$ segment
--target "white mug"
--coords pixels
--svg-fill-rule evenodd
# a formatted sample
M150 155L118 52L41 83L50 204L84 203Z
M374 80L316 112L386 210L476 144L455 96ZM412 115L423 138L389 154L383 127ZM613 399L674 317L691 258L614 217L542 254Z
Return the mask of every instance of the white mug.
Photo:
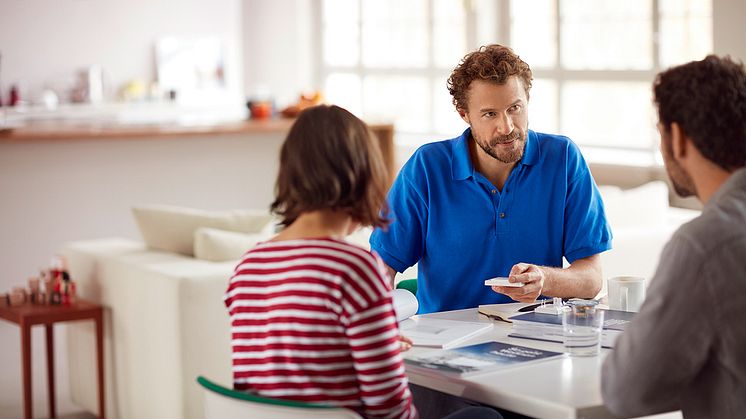
M608 295L607 300L609 308L615 310L629 311L638 312L645 298L645 278L630 276L620 276L608 278Z

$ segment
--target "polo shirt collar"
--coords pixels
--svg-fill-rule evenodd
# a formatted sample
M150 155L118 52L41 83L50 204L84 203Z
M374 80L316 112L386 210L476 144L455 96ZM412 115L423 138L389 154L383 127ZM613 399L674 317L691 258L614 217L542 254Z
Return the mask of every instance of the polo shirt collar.
M469 127L453 142L452 166L452 176L454 180L464 180L474 175L474 167L469 154L469 140L471 136L471 131ZM537 163L540 156L540 151L537 134L529 129L523 157L518 164L530 166Z

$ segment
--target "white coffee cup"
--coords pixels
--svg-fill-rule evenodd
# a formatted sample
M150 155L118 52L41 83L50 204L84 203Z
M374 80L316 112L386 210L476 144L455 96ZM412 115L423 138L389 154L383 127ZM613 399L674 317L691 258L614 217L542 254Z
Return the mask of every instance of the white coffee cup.
M617 310L638 312L645 298L645 278L632 276L616 276L608 279L608 293L607 302L610 309Z

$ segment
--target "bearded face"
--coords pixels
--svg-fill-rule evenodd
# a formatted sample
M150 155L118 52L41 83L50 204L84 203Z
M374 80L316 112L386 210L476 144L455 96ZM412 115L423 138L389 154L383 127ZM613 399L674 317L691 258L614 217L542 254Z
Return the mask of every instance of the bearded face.
M507 135L488 138L480 138L478 134L472 128L472 136L477 144L486 154L503 163L514 163L519 161L523 156L527 135L527 131L514 127L513 131Z
M508 79L504 85L484 80L473 80L470 86L468 100L468 110L460 110L461 117L470 125L473 139L480 149L487 155L502 163L510 164L518 161L523 157L528 131L528 96L522 82L514 75Z
M696 195L696 188L692 178L676 160L673 154L673 149L670 128L668 131L659 123L659 131L661 138L661 152L668 175L670 178L677 194L682 197L687 197Z

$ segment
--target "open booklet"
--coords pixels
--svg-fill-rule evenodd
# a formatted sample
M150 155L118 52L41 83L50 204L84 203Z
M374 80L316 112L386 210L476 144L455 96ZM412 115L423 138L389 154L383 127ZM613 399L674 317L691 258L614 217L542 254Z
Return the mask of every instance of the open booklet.
M412 368L426 374L430 372L437 372L456 375L461 377L465 377L490 372L501 369L519 366L538 361L561 357L563 353L543 350L499 342L488 342L447 350L431 351L419 354L405 354L404 359L407 368Z
M393 303L401 333L412 341L415 346L427 346L445 349L454 347L475 336L492 329L494 324L487 322L477 322L440 319L431 317L414 316L418 309L417 299L411 292L401 289L396 289L393 293Z

